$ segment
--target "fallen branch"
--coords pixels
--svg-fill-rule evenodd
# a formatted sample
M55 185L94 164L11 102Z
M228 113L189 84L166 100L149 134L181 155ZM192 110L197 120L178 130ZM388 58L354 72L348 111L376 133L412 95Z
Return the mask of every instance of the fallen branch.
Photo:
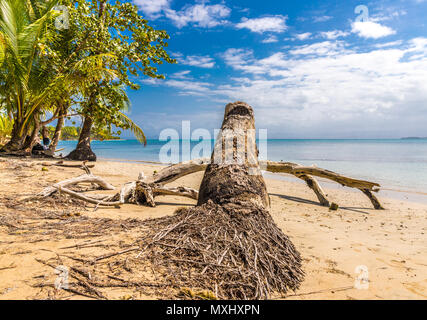
M378 183L350 178L325 169L320 168L313 166L302 166L298 164L294 163L286 162L279 162L267 161L263 164L266 164L267 171L271 172L282 173L286 173L294 175L305 174L325 178L336 182L344 186L355 188L367 189L375 192L379 191L380 186Z
M277 173L284 173L291 174L306 181L308 186L315 192L321 204L324 205L329 206L329 202L320 186L315 179L310 176L315 176L328 179L336 182L344 186L359 189L369 198L375 209L383 209L379 201L371 192L378 192L380 186L378 183L362 180L355 179L341 175L331 171L313 166L302 166L296 163L267 161L263 163L267 171Z
M118 207L122 204L118 201L111 202L100 200L94 199L84 195L62 187L57 187L58 191L69 195L74 198L85 201L98 206L100 205L107 206L113 206Z
M46 167L49 166L54 166L72 168L80 168L83 166L80 164L72 164L64 163L63 159L59 161L55 162L44 162L38 163L41 165ZM85 165L89 168L91 168L95 167L95 164L91 164L89 165Z
M84 174L84 175L59 182L51 186L46 188L37 195L39 197L47 197L57 192L58 188L62 188L63 189L68 187L74 185L81 183L93 183L97 185L104 190L115 190L115 187L110 184L100 177L89 174Z

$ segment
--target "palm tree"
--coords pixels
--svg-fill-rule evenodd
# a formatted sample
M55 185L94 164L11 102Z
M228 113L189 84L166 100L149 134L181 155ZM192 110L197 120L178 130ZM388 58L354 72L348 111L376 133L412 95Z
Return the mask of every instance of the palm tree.
M120 128L129 129L134 135L138 141L146 145L147 141L144 133L142 129L128 117L125 113L130 111L130 101L123 86L115 85L112 85L101 88L100 93L96 101L88 101L93 109L92 112L101 111L104 117L96 117L97 121L94 122L92 116L87 114L85 115L80 132L78 143L75 150L72 151L66 158L74 160L85 160L96 161L96 156L91 147L91 134L93 126L101 128L108 128L111 132L111 125L115 125Z
M64 46L63 38L52 22L58 13L53 8L60 0L33 0L29 1L17 0L1 0L0 5L0 96L4 97L3 102L7 111L13 115L13 128L10 141L1 150L11 152L24 150L29 151L42 123L39 118L42 113L58 109L58 96L62 96L66 99L95 79L105 79L109 80L116 77L116 73L103 67L103 62L116 58L110 54L104 54L88 56L78 54L78 50L71 53L66 59L58 49ZM24 143L28 135L31 139ZM51 49L57 49L53 54ZM71 37L68 41L73 41Z
M51 86L40 87L44 83L45 70L40 69L40 59L37 46L42 37L49 36L45 31L46 22L55 14L54 7L59 0L41 1L1 0L0 6L0 94L4 99L4 104L8 112L12 113L14 119L11 139L3 148L3 150L12 151L19 150L23 147L24 141L31 127L37 128L36 114L51 90ZM59 79L52 79L52 85Z

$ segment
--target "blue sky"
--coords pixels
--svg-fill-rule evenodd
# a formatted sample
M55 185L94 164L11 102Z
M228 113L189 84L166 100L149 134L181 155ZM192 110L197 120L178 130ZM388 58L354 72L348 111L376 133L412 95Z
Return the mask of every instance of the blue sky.
M137 92L129 91L132 104L131 116L151 138L157 138L160 131L166 128L181 128L181 120L191 120L191 129L202 128L211 129L220 127L225 103L240 100L251 104L255 111L257 128L268 129L268 138L398 138L402 136L427 136L427 0L363 1L285 1L233 0L213 1L147 0L132 0L154 28L167 30L171 37L168 50L179 62L175 65L162 65L158 70L167 77L163 80L139 78L142 88Z

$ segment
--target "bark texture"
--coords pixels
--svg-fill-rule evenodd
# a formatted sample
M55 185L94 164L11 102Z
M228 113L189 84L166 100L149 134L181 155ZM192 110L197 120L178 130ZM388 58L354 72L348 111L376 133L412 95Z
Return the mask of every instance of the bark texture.
M255 141L255 122L252 108L248 105L242 102L227 104L225 111L221 132L218 137L211 159L211 163L207 167L200 187L199 194L198 205L201 205L210 200L214 203L219 204L235 202L241 203L254 204L264 208L268 208L270 204L269 198L264 180L259 169L259 165L257 157L258 153Z
M93 123L92 119L89 117L85 117L79 139L76 149L71 152L66 158L71 160L86 161L84 160L91 161L96 161L97 157L91 148L91 130Z
M11 153L19 152L24 153L23 149L25 141L26 138L29 130L28 126L24 129L23 126L18 120L14 122L11 134L11 138L0 150L0 152Z
M49 145L49 150L54 153L61 137L62 131L63 125L64 127L64 124L66 109L62 108L60 109L58 117L57 122L50 146Z

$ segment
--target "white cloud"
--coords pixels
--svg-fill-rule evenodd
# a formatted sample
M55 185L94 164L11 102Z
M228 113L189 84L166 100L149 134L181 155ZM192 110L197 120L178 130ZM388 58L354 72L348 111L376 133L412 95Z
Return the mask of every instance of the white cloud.
M194 55L189 55L185 57L181 54L174 54L177 58L179 64L182 64L196 67L205 68L212 68L216 65L214 59L208 56Z
M372 21L368 21L364 22L353 22L352 25L352 31L353 33L357 33L360 37L367 38L372 38L376 39L387 36L395 34L397 32L392 29L391 28Z
M296 48L289 51L290 54L295 55L305 55L326 56L331 56L344 53L342 52L349 52L345 48L345 43L341 41L325 41L323 42L318 42L313 44L296 47Z
M165 14L167 18L171 19L174 24L179 28L181 28L190 24L200 27L209 28L224 24L228 21L223 19L227 17L231 14L231 9L221 4L210 5L202 4L195 4L197 5L190 6L180 11L176 11L171 9L165 9Z
M326 38L330 40L332 40L336 39L340 37L345 37L349 35L349 33L347 32L342 31L338 30L331 30L333 31L321 32L320 35L321 37Z
M287 21L287 16L278 15L274 16L266 17L250 19L246 18L243 18L240 23L236 24L236 28L241 29L246 28L253 32L259 33L268 32L275 32L279 33L287 30L286 19Z
M172 0L133 0L134 3L145 13L152 19L155 19L164 16L171 20L173 24L179 28L181 28L191 24L198 27L209 28L227 23L224 19L230 15L231 9L222 4L208 5L204 3L201 3L189 6L185 6L179 11L174 10L170 7Z
M307 32L305 33L297 34L295 37L299 40L305 40L310 38L312 34L313 33Z
M241 99L253 105L257 110L262 109L257 120L270 128L286 123L290 126L295 123L312 126L322 123L347 123L354 130L356 121L360 127L366 119L375 119L380 123L386 119L398 122L402 114L416 114L425 110L425 101L427 101L427 83L425 73L427 69L427 38L418 38L410 41L401 49L377 49L360 53L346 49L345 44L338 42L323 42L295 49L291 54L279 53L258 60L254 58L252 53L241 49L229 49L224 56L228 65L253 77L239 78L233 83L220 86L216 91L232 100ZM314 54L312 57L300 54ZM239 62L242 57L247 59ZM295 131L302 128L294 127ZM411 59L405 59L409 54Z
M200 95L209 93L210 89L208 88L212 86L212 84L210 83L197 81L181 80L168 80L164 82L167 86L179 89L181 90L183 95Z
M403 42L402 40L398 40L398 41L389 42L385 43L376 44L375 47L378 48L383 48L396 46L400 46Z
M278 42L278 40L276 36L271 36L267 38L262 40L261 42L264 43L273 43Z
M172 74L170 77L172 78L184 80L188 79L192 79L191 78L189 75L191 71L189 70L186 70L178 72Z
M269 136L297 135L323 132L342 137L354 137L354 131L364 136L375 135L408 135L402 122L407 121L415 123L405 128L413 131L417 123L419 130L424 130L425 125L420 114L426 111L427 91L427 84L425 72L427 68L427 38L416 38L405 42L398 48L393 47L378 48L374 46L371 50L360 52L356 49L350 50L344 41L325 41L304 46L299 46L290 51L277 52L266 57L256 58L253 51L240 48L229 48L222 56L226 64L240 74L235 75L226 82L218 84L196 81L168 81L165 85L176 88L183 94L205 97L217 101L244 100L253 106L257 115L257 127L262 128L269 128ZM370 132L363 130L369 127Z
M325 22L331 20L333 17L325 15L323 16L316 17L312 20L315 22Z
M154 0L156 1L150 0L133 0L134 4L135 4L146 14L151 18L154 19L160 17L163 10L169 8L171 0Z

